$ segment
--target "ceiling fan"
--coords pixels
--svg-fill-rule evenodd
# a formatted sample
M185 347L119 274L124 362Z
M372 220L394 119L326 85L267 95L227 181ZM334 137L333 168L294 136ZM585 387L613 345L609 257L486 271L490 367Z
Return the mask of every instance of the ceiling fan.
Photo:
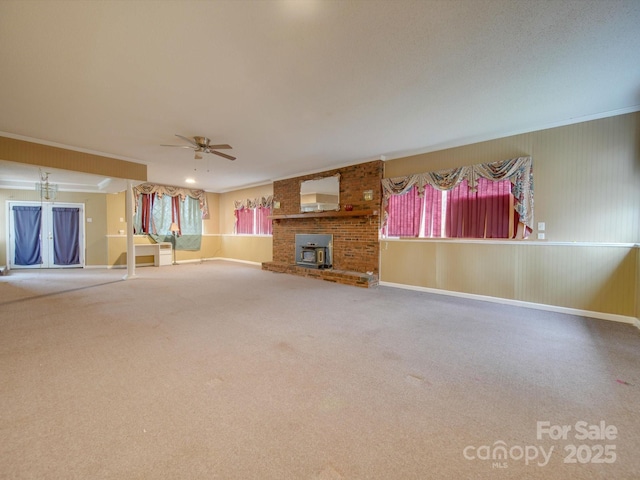
M201 159L202 157L199 153L211 153L234 161L237 158L224 153L215 151L221 149L231 149L232 147L227 144L212 145L209 138L200 136L195 136L191 139L178 134L176 136L188 142L191 145L160 145L162 146L184 148L189 148L195 150L195 159Z

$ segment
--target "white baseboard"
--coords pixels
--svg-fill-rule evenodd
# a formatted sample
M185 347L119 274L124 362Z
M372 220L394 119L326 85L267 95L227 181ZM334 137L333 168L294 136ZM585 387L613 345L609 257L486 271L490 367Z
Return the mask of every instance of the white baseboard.
M94 265L90 266L85 266L85 268L90 268L94 269L94 268L115 269L127 269L127 265L126 264L124 265L102 265L98 266ZM136 268L141 267L156 266L152 263L146 263L142 264L136 264Z
M231 258L221 257L211 257L209 258L194 259L184 260L180 260L175 263L178 264L182 264L199 263L207 261L226 261L246 264L256 266L261 266L262 262L249 261Z
M205 261L226 261L246 264L256 266L261 266L262 262L249 261L231 258L221 257L213 257L209 258L195 259L183 260L177 261L176 264L182 264L199 263ZM92 265L88 266L83 267L85 268L98 269L126 269L128 265ZM143 264L136 264L136 268L141 267L154 266L154 263L147 263Z
M212 258L207 260L216 260L227 261L246 264L256 266L262 266L262 262L258 262L243 260L231 258L221 257L214 257Z
M395 288L399 288L423 292L471 299L509 305L561 313L588 317L630 324L635 326L640 329L640 320L634 317L608 313L591 311L565 307L529 302L482 295L451 291L445 290L380 281L378 285Z

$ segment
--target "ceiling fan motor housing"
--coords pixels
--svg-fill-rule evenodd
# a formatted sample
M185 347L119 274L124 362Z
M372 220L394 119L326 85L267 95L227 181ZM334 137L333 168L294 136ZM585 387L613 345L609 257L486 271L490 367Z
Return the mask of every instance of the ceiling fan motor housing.
M210 139L206 137L198 136L193 136L194 140L200 149L206 149L210 144Z

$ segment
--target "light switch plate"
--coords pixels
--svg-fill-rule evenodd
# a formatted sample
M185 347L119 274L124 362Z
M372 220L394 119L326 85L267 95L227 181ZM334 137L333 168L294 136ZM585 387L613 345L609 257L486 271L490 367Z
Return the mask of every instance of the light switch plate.
M538 226L538 231L544 231L546 227L545 222L538 222L537 228Z
M545 240L546 236L545 233L538 233L537 236L538 240Z

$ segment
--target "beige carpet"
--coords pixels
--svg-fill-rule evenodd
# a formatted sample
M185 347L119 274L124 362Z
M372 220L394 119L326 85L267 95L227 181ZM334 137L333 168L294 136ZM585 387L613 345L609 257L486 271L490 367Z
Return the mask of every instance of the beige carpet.
M640 479L640 331L629 325L382 287L363 289L263 271L256 267L222 261L156 268L140 268L136 279L122 282L123 270L14 271L0 279L0 478L5 479L547 479ZM566 439L537 438L538 421L571 426ZM608 425L608 439L579 439L582 425Z

